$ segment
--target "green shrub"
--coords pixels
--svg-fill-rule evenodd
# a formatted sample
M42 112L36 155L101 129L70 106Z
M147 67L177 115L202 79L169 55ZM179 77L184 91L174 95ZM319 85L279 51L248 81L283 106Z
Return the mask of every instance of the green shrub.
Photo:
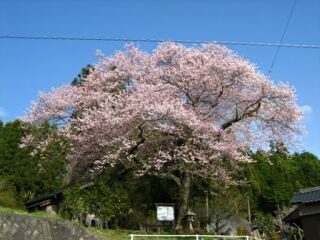
M0 191L0 206L10 208L18 208L19 206L19 205L15 197L15 194L13 192L9 191Z
M257 214L255 217L254 222L257 226L258 229L260 233L264 233L268 238L269 239L273 239L273 235L275 231L272 215L270 214L257 213Z

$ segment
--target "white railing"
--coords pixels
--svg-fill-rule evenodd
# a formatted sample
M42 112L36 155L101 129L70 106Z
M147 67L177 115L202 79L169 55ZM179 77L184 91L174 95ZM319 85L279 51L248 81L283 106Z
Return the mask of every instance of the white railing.
M204 238L218 239L225 240L237 240L235 239L244 240L262 240L260 239L249 236L235 236L217 235L197 235L199 234L193 235L162 235L150 234L152 235L144 234L130 234L129 236L130 240L134 240L134 238L143 237L152 237L159 238L157 237L166 238L195 238L195 240L200 240Z

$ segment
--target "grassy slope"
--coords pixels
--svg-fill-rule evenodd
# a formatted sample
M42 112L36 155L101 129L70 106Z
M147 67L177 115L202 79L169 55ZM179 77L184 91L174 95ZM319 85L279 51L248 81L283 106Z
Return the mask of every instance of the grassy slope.
M19 215L29 216L41 218L48 219L50 219L65 220L60 217L61 216L55 215L49 215L41 211L31 212L33 213L28 213L28 212L21 209L14 209L2 207L0 205L0 213L7 213Z

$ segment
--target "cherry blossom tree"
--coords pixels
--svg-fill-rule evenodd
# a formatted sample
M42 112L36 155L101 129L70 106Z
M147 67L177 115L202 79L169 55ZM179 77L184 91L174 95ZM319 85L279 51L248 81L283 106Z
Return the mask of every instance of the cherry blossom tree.
M297 105L294 89L285 83L276 84L259 72L255 66L226 48L215 44L207 44L197 47L188 47L173 43L162 43L151 54L141 51L130 44L124 52L116 52L112 57L105 57L101 53L99 62L93 67L83 83L76 86L65 86L40 95L39 100L33 103L26 116L26 120L36 124L46 121L59 126L57 132L69 141L70 147L69 159L72 164L90 163L96 171L107 165L121 164L135 171L137 175L152 174L172 179L179 187L180 193L177 228L181 227L181 220L187 210L191 179L191 174L203 177L218 178L227 183L231 181L230 175L225 163L226 158L234 168L241 162L250 162L250 157L246 154L250 148L263 147L273 140L291 144L301 130L299 123L302 115ZM39 151L46 148L50 138L39 142ZM25 139L25 144L36 139L30 136Z

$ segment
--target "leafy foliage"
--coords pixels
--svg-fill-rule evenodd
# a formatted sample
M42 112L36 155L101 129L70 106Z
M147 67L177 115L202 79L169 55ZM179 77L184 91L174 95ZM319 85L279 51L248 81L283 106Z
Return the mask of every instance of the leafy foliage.
M88 64L87 66L81 69L81 73L78 74L77 77L75 77L71 83L71 85L76 86L81 86L85 81L87 77L90 73L90 71L92 71L94 69L92 65Z
M256 209L267 213L274 213L279 208L290 205L290 200L294 192L302 188L312 187L320 185L320 177L319 173L320 169L320 162L318 158L312 154L307 152L301 153L302 154L296 153L290 155L275 149L268 153L261 151L256 152L253 156L256 162L249 165L246 169L246 175L250 183L248 190L251 194L251 200L252 198Z
M22 206L24 202L38 196L48 193L61 186L62 187L65 170L65 152L58 141L52 141L48 146L47 150L39 154L33 155L32 153L34 149L32 146L25 148L21 148L22 138L31 131L36 132L41 135L44 135L50 131L51 127L47 124L42 129L32 126L25 126L21 121L18 120L6 123L3 127L0 128L0 177L4 183L0 187L1 195L6 195L14 201L16 205Z
M272 239L275 229L274 227L272 215L270 214L266 214L266 215L259 213L257 213L255 218L254 222L257 227L259 231L260 232L264 234L264 235L268 237L268 239Z
M15 193L12 187L7 181L7 180L2 177L0 179L0 206L10 208L15 208L19 207L19 205L17 201Z
M65 217L69 219L73 219L82 222L85 218L88 213L93 214L98 217L104 222L106 223L112 220L117 223L121 218L127 214L129 209L127 192L121 187L117 187L113 186L112 189L104 179L105 178L99 177L94 181L92 186L86 187L85 188L81 185L68 189L64 195L64 199L61 213Z

